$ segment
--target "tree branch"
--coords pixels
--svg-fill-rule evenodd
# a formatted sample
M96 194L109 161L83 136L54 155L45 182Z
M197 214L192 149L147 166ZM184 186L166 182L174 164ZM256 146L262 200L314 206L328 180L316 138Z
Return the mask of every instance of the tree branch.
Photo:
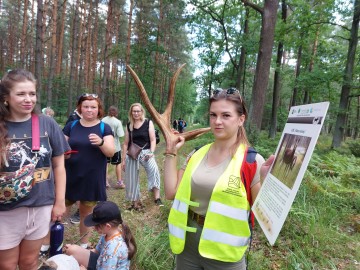
M252 8L256 11L260 13L262 15L264 11L263 8L258 5L248 1L249 0L241 0L242 3L246 6L248 6Z

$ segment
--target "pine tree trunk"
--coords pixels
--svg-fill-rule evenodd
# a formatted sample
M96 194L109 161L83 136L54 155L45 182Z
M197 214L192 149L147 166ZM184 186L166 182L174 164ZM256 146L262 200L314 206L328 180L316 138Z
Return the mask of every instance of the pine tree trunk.
M78 74L77 87L76 86L77 91L76 95L80 94L80 92L84 85L84 69L85 49L85 40L84 36L85 30L85 21L86 20L82 19L86 17L86 11L85 4L83 1L80 8L81 12L80 26L80 30L77 53L78 57L77 58L76 65L78 70Z
M53 87L53 83L55 71L56 62L55 61L56 56L57 36L56 29L57 31L57 8L58 8L57 4L57 0L53 0L52 15L52 20L51 45L50 62L49 69L49 73L47 87L47 106L52 106Z
M77 74L77 70L76 61L77 57L76 53L77 53L79 30L79 5L80 0L76 0L76 3L74 7L74 12L72 20L72 37L71 50L70 69L69 86L68 99L69 97L68 105L68 109L67 113L70 114L70 113L73 109L73 100L76 100L74 93L74 87L76 82Z
M92 67L89 78L90 88L91 89L95 90L95 82L98 54L97 49L98 51L98 42L99 14L98 8L99 2L98 0L95 0L95 18L93 35L92 46L92 61L91 59L92 64L91 65Z
M29 41L28 50L29 56L28 68L34 75L35 73L35 62L34 58L35 54L35 47L34 40L32 37ZM31 12L31 20L29 36L31 37L35 36L34 34L36 31L35 27L36 23L35 8L35 1L32 1Z
M82 52L84 25L84 19L83 21L84 15L84 3L82 0L80 3L79 9L78 28L79 26L78 37L76 52L76 68L78 72L77 71L76 90L76 97L81 91L81 81L83 78L82 74L83 70L82 62L83 58Z
M58 75L62 72L63 49L64 35L65 24L66 16L66 10L67 0L63 0L61 7L61 17L60 21L59 28L57 31L58 35L57 57L57 63L56 70L55 74Z
M129 18L128 21L127 41L126 54L125 59L126 65L130 65L130 53L131 43L132 23L132 16L134 5L134 0L130 0ZM128 71L126 71L125 86L125 91L124 106L125 108L129 108L129 97L130 79L130 75Z
M42 52L43 46L43 15L44 11L43 6L43 0L37 0L37 10L36 31L36 35L35 56L35 76L37 80L38 97L37 100L38 104L41 104L42 74L43 56Z
M25 59L26 55L25 51L27 46L27 33L28 15L28 0L24 0L24 8L23 21L21 38L20 53L20 63L23 68L26 68L26 64Z
M87 29L86 44L85 55L84 74L84 86L87 88L91 87L90 86L90 81L91 65L91 46L92 32L91 28L92 26L94 13L93 12L93 1L90 1L90 7L88 12L87 21Z
M110 58L109 53L111 49L112 45L112 36L113 20L114 0L110 0L108 6L107 18L106 31L105 37L104 56L104 69L102 87L102 91L101 96L103 101L105 97L105 93L109 92L108 91L108 83L110 72Z

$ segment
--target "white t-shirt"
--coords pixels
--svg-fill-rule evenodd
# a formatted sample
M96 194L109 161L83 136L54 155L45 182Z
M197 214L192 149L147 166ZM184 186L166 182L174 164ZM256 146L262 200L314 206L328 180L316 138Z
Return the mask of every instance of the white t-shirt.
M121 145L119 139L119 138L124 136L124 132L122 124L120 120L115 117L114 117L107 116L102 119L103 122L108 124L111 128L114 136L115 147L115 151L117 152L121 150Z

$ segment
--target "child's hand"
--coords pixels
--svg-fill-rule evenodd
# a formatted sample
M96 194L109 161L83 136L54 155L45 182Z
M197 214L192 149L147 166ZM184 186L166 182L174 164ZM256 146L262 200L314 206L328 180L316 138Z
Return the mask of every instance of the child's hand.
M65 254L68 255L72 255L74 250L75 249L80 246L70 244L66 244L63 249Z

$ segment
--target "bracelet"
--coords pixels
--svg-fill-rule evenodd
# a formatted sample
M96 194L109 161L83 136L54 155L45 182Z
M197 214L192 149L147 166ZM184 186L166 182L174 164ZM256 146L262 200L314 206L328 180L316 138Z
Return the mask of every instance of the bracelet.
M98 146L102 146L104 144L104 140L103 138L101 142Z
M174 153L164 153L165 158L166 157L168 156L172 157L176 157L176 154Z

